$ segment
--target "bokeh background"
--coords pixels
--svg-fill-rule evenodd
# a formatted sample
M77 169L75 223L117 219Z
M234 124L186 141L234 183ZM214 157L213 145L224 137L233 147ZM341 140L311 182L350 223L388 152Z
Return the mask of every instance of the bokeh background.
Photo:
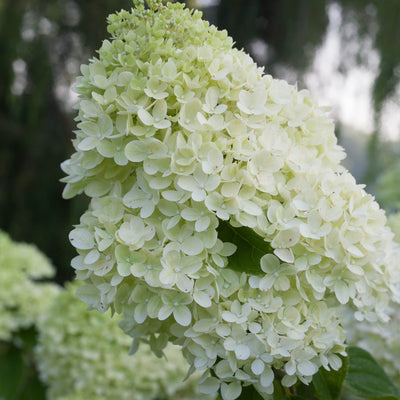
M360 183L365 183L388 213L398 210L400 196L400 0L187 0L188 6L202 10L205 18L220 28L227 29L239 48L244 48L269 74L311 91L321 104L331 107L330 113L336 124L336 135L348 154L346 165ZM95 56L102 40L108 37L106 30L106 16L116 10L132 7L131 0L0 0L0 229L9 233L14 240L34 243L50 258L57 269L57 281L61 283L73 276L69 264L74 252L68 241L68 232L88 205L84 196L68 201L62 199L63 184L59 182L63 175L59 164L72 153L71 139L73 135L76 97L71 90L82 63Z

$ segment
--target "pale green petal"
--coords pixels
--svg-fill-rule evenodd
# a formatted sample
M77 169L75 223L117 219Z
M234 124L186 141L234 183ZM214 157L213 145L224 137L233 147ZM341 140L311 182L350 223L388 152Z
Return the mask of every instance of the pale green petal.
M142 108L140 109L139 109L137 113L139 118L142 123L148 126L150 126L154 124L154 120L150 113L144 109Z
M251 368L252 372L256 375L260 375L263 373L265 366L264 362L262 360L258 359L255 359L251 365Z
M190 324L192 317L191 313L188 308L189 307L183 306L178 306L174 308L173 313L175 319L177 323L183 326L187 326Z
M170 305L164 305L159 309L158 313L158 317L160 320L164 320L168 318L172 313L174 310L174 308Z
M214 377L209 377L199 384L199 389L201 393L208 394L212 394L216 392L219 388L220 386L220 380Z
M350 294L348 285L343 281L341 280L334 285L335 294L338 300L341 304L345 304L348 303Z
M223 399L224 400L233 400L237 399L240 395L242 391L242 387L240 382L233 382L229 384L225 383L221 383L221 395Z
M204 244L201 239L195 236L192 236L183 241L181 248L184 253L188 255L196 255L200 254L203 250L204 248Z
M146 159L147 155L148 155L147 151L147 147L145 143L138 140L134 140L130 142L125 146L125 154L128 160L134 162L140 162Z
M304 360L306 361L301 361L297 366L298 371L303 375L307 376L311 376L315 374L318 370L318 368L315 364L310 361Z
M74 247L84 250L89 249L93 249L94 247L94 241L93 234L91 233L87 230L83 228L75 228L74 230L70 232L69 237L69 239Z

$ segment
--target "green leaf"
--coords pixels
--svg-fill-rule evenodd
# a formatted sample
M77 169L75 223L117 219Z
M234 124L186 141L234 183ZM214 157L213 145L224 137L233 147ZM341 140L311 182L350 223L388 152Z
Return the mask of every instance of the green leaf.
M219 239L225 242L230 242L236 245L237 249L235 253L228 257L228 267L239 272L245 272L252 275L262 275L263 273L260 266L260 261L261 257L268 253L273 253L273 250L269 243L251 229L246 227L234 227L227 221L220 220L217 230Z
M25 383L22 393L19 395L18 400L39 400L46 399L46 388L44 384L40 380L38 374L36 370L32 368L29 374L31 374Z
M274 387L273 400L284 400L288 399L286 398L282 389L282 387L279 380L278 379L274 379Z
M345 386L356 395L366 399L384 400L396 400L400 399L400 392L382 368L369 352L363 349L355 347L349 347L348 351L349 359L348 373L345 382Z
M19 330L13 334L14 338L14 342L15 344L17 340L20 344L19 347L20 347L26 351L32 351L37 343L37 332L35 327L29 327L31 328L21 329Z
M317 397L322 400L337 400L341 394L343 385L348 371L349 366L349 362L348 357L342 357L342 367L337 371L328 371L322 368L314 375L312 382L316 392Z
M4 398L6 400L16 400L25 379L26 370L22 350L14 346L5 344L0 347L0 398Z
M290 399L298 399L315 400L317 399L317 395L316 395L314 386L311 384L305 384L300 381L299 381L295 384L294 389L297 397L290 397Z
M257 391L252 384L249 386L243 387L242 390L241 394L237 400L263 400L263 398Z

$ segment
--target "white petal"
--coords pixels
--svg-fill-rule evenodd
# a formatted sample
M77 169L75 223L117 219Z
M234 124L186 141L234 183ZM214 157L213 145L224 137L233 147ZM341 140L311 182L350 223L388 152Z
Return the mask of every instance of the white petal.
M149 126L153 124L154 123L154 119L153 118L147 111L142 108L138 110L138 116L142 123Z
M126 156L129 161L136 162L141 162L145 160L147 156L145 145L144 143L137 140L133 140L126 145L124 150Z
M264 387L269 387L273 382L274 378L274 374L271 368L269 367L268 366L262 374L260 380L261 385Z
M81 286L77 289L76 294L77 298L87 304L94 304L98 302L100 296L100 292L99 291L95 286L91 285L83 285L85 286Z
M191 291L193 288L194 284L193 280L189 278L185 275L181 275L177 280L176 284L178 288L182 291L186 293Z
M241 344L237 346L234 351L237 358L237 359L242 360L246 360L249 358L250 354L250 350L248 346Z
M178 180L178 185L183 189L189 191L193 191L197 189L197 184L193 177L189 176L180 176Z
M190 310L185 306L178 306L174 309L173 314L175 319L177 323L183 326L187 326L190 324L192 316Z
M147 303L143 303L145 302L138 304L135 309L134 314L135 321L139 324L143 323L145 320L147 316Z
M208 377L205 381L199 384L199 389L201 393L206 394L212 394L216 392L219 388L220 386L220 382L217 378L213 377Z
M192 236L188 238L182 243L181 248L184 253L188 255L196 255L200 254L203 250L204 249L204 245L203 241L198 238L194 236Z
M348 285L344 282L343 281L339 281L335 284L334 291L335 289L335 294L338 300L341 304L345 304L349 301L349 297L350 293L349 294L349 289Z
M291 358L286 364L284 368L285 368L285 372L289 375L294 375L296 371L296 364Z
M196 221L199 217L199 212L197 209L193 208L186 208L182 210L181 214L182 218L188 221Z
M223 399L224 400L233 400L239 397L242 391L242 387L240 382L233 382L229 384L225 383L222 383L221 388L221 395Z
M259 359L256 359L251 365L251 369L254 374L256 375L260 375L264 371L265 365L263 361Z
M276 269L280 267L280 262L278 258L275 255L271 254L265 254L260 260L261 269L265 272L268 273L274 272Z
M158 312L158 317L160 320L164 320L168 318L172 313L173 312L173 308L171 306L167 305L163 305L159 311Z
M195 229L197 232L201 232L207 230L208 226L209 228L210 222L211 222L209 217L208 216L204 216L197 220L195 224Z
M120 284L122 281L123 279L124 278L117 273L114 273L110 282L111 286L116 286Z
M85 264L89 264L89 265L94 263L99 259L100 255L100 253L95 249L93 249L85 256L84 261Z
M129 276L131 273L130 269L131 265L129 263L125 262L121 263L118 263L117 266L117 270L119 274L123 277Z
M171 285L175 283L175 275L174 271L170 268L165 268L160 272L159 277L159 279L162 284L167 285Z
M275 255L283 261L289 263L293 263L294 261L294 257L293 253L291 249L275 249L274 252Z
M75 248L83 250L93 249L94 245L94 241L93 236L89 231L83 228L75 228L75 229L71 231L69 235L69 239L71 243Z
M224 311L222 314L222 318L226 321L231 323L236 322L237 318L237 316L231 312L229 311Z
M311 361L305 360L306 361L299 362L297 368L299 372L303 375L308 376L314 375L318 370L318 367L313 363Z
M207 308L211 306L211 301L210 296L206 293L202 291L195 291L193 295L193 297L196 303L200 305L202 307Z
M193 200L198 202L202 201L206 198L206 194L205 190L201 189L195 189L197 190L193 190L192 194L192 198Z
M97 137L87 136L89 137L84 138L78 145L78 149L79 149L83 151L87 151L92 149L95 148L98 142L98 141Z

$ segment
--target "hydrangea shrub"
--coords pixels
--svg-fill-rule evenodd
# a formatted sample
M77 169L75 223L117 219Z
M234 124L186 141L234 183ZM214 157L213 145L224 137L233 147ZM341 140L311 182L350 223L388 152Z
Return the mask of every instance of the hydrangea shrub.
M15 242L5 233L0 231L0 340L5 341L11 341L14 333L21 329L25 329L35 325L42 314L51 304L58 291L58 287L51 283L45 283L43 280L53 277L55 273L54 269L50 262L34 245Z
M163 5L158 1L149 1L150 9L140 1L134 1L136 8L111 15L108 20L111 39L103 42L97 57L83 66L75 88L79 95L76 137L73 141L75 153L61 165L66 174L64 196L69 198L83 192L91 198L90 206L69 236L79 255L71 261L78 278L86 283L78 291L78 296L92 308L104 311L110 308L124 316L122 327L134 340L134 349L142 341L149 341L154 352L160 353L168 341L179 344L193 370L205 370L200 387L206 394L219 390L224 400L238 398L243 386L253 385L263 397L273 393L274 371L282 371L282 384L291 387L298 379L308 384L320 367L337 370L345 353L345 334L341 326L340 307L347 304L352 306L357 320L387 320L385 309L391 298L399 300L399 270L395 261L396 249L383 211L340 163L345 155L335 138L333 123L308 92L265 74L244 51L234 49L231 37L201 19L201 12L187 10L179 3Z
M169 345L165 348L165 359L157 359L148 346L143 346L133 357L128 354L131 341L118 326L119 319L96 311L87 312L87 306L76 298L75 293L79 285L75 283L66 285L66 289L59 294L50 308L39 323L39 336L36 351L37 362L42 380L48 385L47 398L51 400L104 400L109 399L132 400L175 399L187 400L206 399L212 400L211 396L200 396L197 389L197 383L194 377L184 382L188 366L177 346Z

